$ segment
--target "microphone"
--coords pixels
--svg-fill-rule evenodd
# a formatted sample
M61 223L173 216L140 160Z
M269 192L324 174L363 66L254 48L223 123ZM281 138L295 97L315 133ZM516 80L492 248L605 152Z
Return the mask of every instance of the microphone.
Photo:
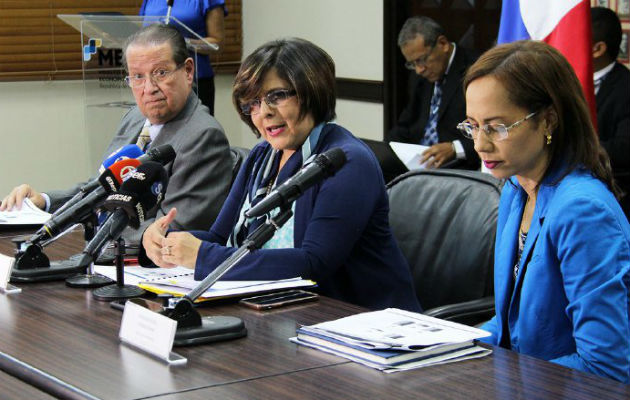
M118 191L121 184L128 174L134 171L137 167L141 165L140 161L136 159L124 159L115 163L115 164L108 168L99 176L98 181L108 194Z
M28 240L29 244L38 243L43 240L51 239L72 225L83 221L89 217L94 209L107 197L108 191L99 183L97 188L71 205L67 207L59 214L55 214ZM136 160L142 162L141 166L148 163L158 162L160 164L166 164L175 158L175 153L171 145L162 145L148 152ZM100 181L96 179L97 184Z
M252 218L262 216L277 207L287 206L304 193L304 191L326 178L333 175L346 162L346 158L345 154L341 148L333 148L317 156L313 162L307 164L289 179L276 188L258 203L245 212L245 217Z
M129 219L129 225L137 229L145 220L147 215L152 213L157 207L163 198L168 184L168 175L164 167L159 163L150 161L141 165L134 171L130 173L122 184L119 191L108 196L101 208L108 211L114 211L120 209L124 210Z
M145 154L140 148L140 147L134 144L129 144L120 148L108 156L103 162L99 170L99 174L101 174L108 168L117 162L126 159L135 159Z
M166 144L149 150L145 155L137 145L128 145L123 147L120 151L106 159L103 163L103 167L112 159L115 161L119 161L125 158L133 158L138 160L141 164L147 161L156 161L165 165L176 157L172 146ZM101 186L98 177L85 185L80 189L83 196ZM108 167L114 164L113 163L106 166Z
M152 161L148 161L137 168L134 172L130 173L127 179L122 184L119 191L108 196L102 207L107 210L112 212L91 241L87 244L83 252L86 255L90 256L92 260L96 259L102 249L109 241L118 239L128 225L136 229L145 221L146 215L156 209L164 196L168 181L168 175L162 164Z
M169 24L172 8L174 1L175 0L167 0L167 14L165 20L165 24L167 25Z

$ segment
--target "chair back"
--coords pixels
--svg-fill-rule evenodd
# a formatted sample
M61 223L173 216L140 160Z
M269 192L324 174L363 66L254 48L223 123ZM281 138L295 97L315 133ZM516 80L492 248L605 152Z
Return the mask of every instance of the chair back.
M493 295L493 261L500 188L500 181L489 175L478 171L440 169L411 171L398 177L388 185L390 208L389 218L392 231L410 266L419 302L425 310L444 305L474 300Z
M242 164L249 154L250 150L245 148L239 147L234 147L230 146L230 151L232 158L233 163L232 170L232 178L231 185L234 182Z

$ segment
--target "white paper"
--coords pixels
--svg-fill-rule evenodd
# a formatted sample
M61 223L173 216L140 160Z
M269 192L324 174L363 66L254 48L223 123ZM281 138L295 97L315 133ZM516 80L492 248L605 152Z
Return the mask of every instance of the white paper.
M185 295L192 289L198 286L201 281L194 280L194 271L181 266L169 269L159 268L146 268L138 266L124 267L124 277L125 283L142 287L149 290L152 288L177 295ZM219 280L209 289L199 297L203 299L227 297L261 292L282 289L311 286L315 285L315 282L297 277L280 280L254 281L227 281ZM96 265L94 271L116 281L116 270L114 266L108 266Z
M21 210L19 210L15 207L9 211L4 211L0 212L0 225L42 225L50 219L51 214L43 211L33 204L30 199L26 198L22 204Z
M405 165L410 170L420 169L424 169L426 163L422 164L420 162L422 153L430 147L426 146L413 144L397 142L390 142L390 146L394 152L398 157Z
M170 268L147 268L140 266L124 266L124 280L125 284L136 285L141 282L147 281L151 281L162 278L172 278L183 275L189 274L193 274L194 270L181 266ZM116 267L114 266L94 265L94 272L103 275L115 281L117 277L116 272Z
M129 301L125 303L125 308L123 313L119 335L120 340L167 362L171 363L174 361L178 363L186 362L186 359L177 355L173 355L171 351L177 327L177 321L176 321Z
M489 336L489 332L464 325L427 316L422 314L390 308L380 311L368 312L310 326L305 326L301 329L326 336L334 334L337 339L367 348L386 349L386 348L415 350L429 346L451 343L460 343Z

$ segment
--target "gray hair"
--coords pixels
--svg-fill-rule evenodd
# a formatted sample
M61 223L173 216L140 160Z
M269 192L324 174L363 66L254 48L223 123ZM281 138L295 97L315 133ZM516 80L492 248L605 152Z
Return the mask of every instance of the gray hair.
M424 46L434 46L436 43L439 36L444 35L444 29L436 22L432 18L422 16L420 17L412 17L407 19L400 31L397 44L401 47L411 40L415 39L416 37L421 36L424 40Z
M124 68L127 69L126 53L128 48L133 45L154 46L158 46L168 42L172 50L173 61L178 65L182 64L188 57L188 53L185 40L177 29L168 25L159 23L149 25L142 28L138 31L127 38L123 45L123 55L122 60Z

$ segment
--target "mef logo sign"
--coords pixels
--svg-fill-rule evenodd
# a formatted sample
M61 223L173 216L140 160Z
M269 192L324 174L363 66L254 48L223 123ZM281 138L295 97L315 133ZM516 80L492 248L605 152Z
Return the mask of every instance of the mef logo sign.
M100 39L96 39L90 38L87 45L83 46L83 60L88 62L91 58L92 54L96 53L98 46L99 48L102 44L102 40Z

